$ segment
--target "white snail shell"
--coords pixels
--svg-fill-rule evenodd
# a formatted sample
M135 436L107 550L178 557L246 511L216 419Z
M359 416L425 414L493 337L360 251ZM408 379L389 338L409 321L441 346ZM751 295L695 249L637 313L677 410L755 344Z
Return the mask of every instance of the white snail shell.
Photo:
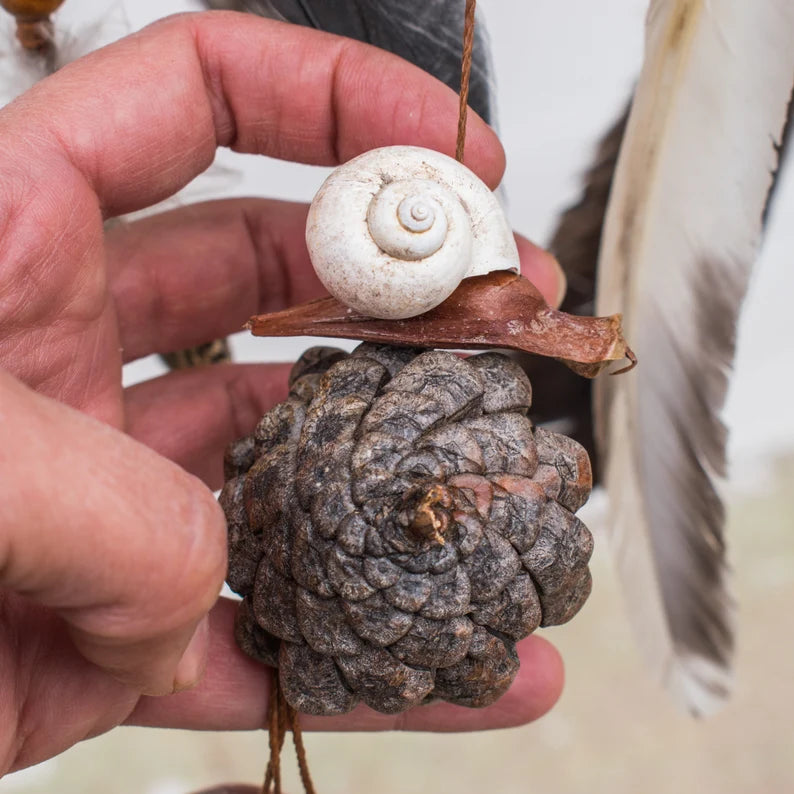
M519 270L518 252L513 236L496 195L466 167L446 155L419 147L395 146L369 151L334 170L317 192L308 215L306 238L312 263L325 288L341 302L363 314L376 318L401 319L424 313L444 301L464 278L503 269Z

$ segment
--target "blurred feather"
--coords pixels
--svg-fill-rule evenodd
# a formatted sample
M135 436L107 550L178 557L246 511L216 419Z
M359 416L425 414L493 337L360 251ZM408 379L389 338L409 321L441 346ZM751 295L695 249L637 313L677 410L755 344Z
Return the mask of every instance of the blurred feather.
M592 163L585 174L582 196L561 215L555 228L549 248L565 271L568 285L560 310L577 315L594 315L596 269L604 219L611 185L628 115L627 108L604 135L596 147ZM514 355L520 362L532 381L544 384L533 397L533 420L555 431L571 436L586 448L593 464L594 481L599 482L599 469L594 445L591 395L592 381L580 377L554 360L520 353Z
M615 170L627 123L629 111L628 106L598 143L593 161L585 174L583 194L578 202L563 212L554 231L549 249L562 265L567 277L567 290L563 305L566 311L576 314L593 314L595 309L595 292L597 263L607 205Z
M652 0L647 19L646 54L610 196L598 269L597 313L624 312L625 330L642 364L632 376L596 382L596 440L606 453L605 476L612 507L613 550L641 647L669 690L694 713L705 714L717 707L730 691L733 650L733 601L729 588L723 534L724 512L716 482L724 475L726 431L720 418L734 346L737 317L759 241L765 205L772 183L794 78L794 5L785 0L754 4L741 0Z
M207 7L245 11L318 29L366 42L403 57L438 78L457 92L460 86L462 46L465 0L347 0L331 3L320 0L205 0ZM469 100L469 105L485 120L492 124L495 117L493 80L489 46L482 17L478 13L475 36Z

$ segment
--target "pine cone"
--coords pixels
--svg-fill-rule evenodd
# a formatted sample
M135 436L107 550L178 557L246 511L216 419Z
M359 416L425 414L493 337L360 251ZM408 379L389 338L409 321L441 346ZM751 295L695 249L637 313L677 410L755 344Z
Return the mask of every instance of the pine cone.
M326 715L347 712L361 700L378 711L394 714L434 698L469 706L487 706L507 690L519 667L514 643L538 627L564 623L577 612L590 592L591 533L573 514L587 499L592 483L586 451L568 438L534 427L527 417L532 387L520 366L504 356L488 352L463 359L451 353L362 344L352 355L330 348L311 348L292 369L290 397L263 416L254 434L232 445L225 456L227 482L220 497L229 523L229 585L243 597L236 626L237 640L247 653L277 668L287 702L301 712Z

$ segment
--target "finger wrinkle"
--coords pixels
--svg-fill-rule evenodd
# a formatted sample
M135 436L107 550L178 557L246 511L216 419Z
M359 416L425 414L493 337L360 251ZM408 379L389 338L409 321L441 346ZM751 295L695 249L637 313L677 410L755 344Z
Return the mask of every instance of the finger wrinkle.
M273 221L272 217L262 213L253 212L249 206L242 206L241 211L241 218L251 251L251 260L254 270L255 295L256 299L253 304L256 312L262 313L292 306L297 299L297 287L293 275L288 247L294 240L284 240L282 225Z
M241 330L247 318L259 312L284 308L290 303L324 294L309 261L304 239L306 205L262 199L243 198L208 202L174 209L108 230L107 243L110 283L127 360L149 353L177 349Z
M0 775L17 768L26 751L31 736L35 734L37 727L32 717L33 710L30 701L31 684L35 671L39 668L41 641L42 635L37 631L28 631L29 642L21 643L18 628L25 624L28 628L35 622L35 614L42 611L32 604L26 605L23 599L13 594L0 591L0 661L0 669L14 672L7 679L10 685L0 692L0 702L4 719L3 731L11 731L2 737L3 744L0 748ZM34 610L34 618L24 615L26 608Z
M338 164L342 162L340 131L340 114L344 99L344 94L341 77L342 73L342 65L348 60L350 51L348 46L340 46L332 62L329 103L327 125L328 133L327 138L330 148L330 156L332 164Z
M169 196L212 162L215 144L211 110L195 59L199 58L185 21L171 16L98 52L92 53L67 66L38 90L31 91L31 99L50 111L43 126L51 139L51 147L77 169L97 196L104 217L141 208ZM101 97L93 86L115 86L122 79L129 90L122 99L117 92ZM172 62L171 68L166 68L158 55L165 50ZM181 131L174 123L175 117L181 118ZM151 29L159 27L158 35L152 35Z
M236 376L223 379L224 392L231 438L238 439L250 433L264 410L259 408L261 402L258 393L254 390L252 380L241 374Z
M255 254L256 277L258 293L256 306L258 311L262 312L282 309L293 305L295 298L295 285L290 264L290 257L282 235L282 229L274 224L265 224L261 215L255 224L256 232L254 240L257 247ZM276 284L275 293L272 287Z
M49 322L55 315L64 314L89 320L93 318L105 289L104 276L96 264L99 247L99 233L92 234L92 222L100 216L84 211L85 183L70 165L58 160L49 162L45 172L5 168L0 178L4 188L4 199L0 212L5 219L0 244L0 313L4 330L13 325L34 326L44 318ZM76 270L63 268L64 251L84 262L85 266ZM58 199L62 189L70 191L73 200L64 206Z
M277 158L324 165L336 164L338 149L336 116L344 112L346 92L335 91L345 51L364 46L343 38L274 20L256 20L262 47L252 50L251 30L255 23L248 19L244 28L240 23L240 15L232 12L210 12L196 16L192 23L198 56L203 63L202 73L213 114L218 143L238 151L266 153ZM251 73L256 73L257 95L250 96ZM229 24L222 39L218 37L220 19ZM266 102L267 112L253 115L252 110ZM296 47L303 57L296 57Z
M103 408L103 406L116 406L121 392L121 361L115 356L113 364L109 364L107 358L107 345L108 339L115 337L115 319L111 312L103 311L102 323L98 317L90 332L78 332L80 343L72 347L71 352L72 361L65 372L65 379L61 386L71 404L78 406L87 413L119 427L123 424L123 418L118 408Z
M113 267L110 288L120 321L122 339L125 335L124 321L131 319L139 329L157 328L159 318L167 316L167 307L160 276L161 264L157 259L140 255L147 250L146 237L140 234L136 224L147 223L148 219L131 223L125 220L115 220L106 231L107 245L112 254L109 258Z
M138 699L138 693L121 686L78 654L68 635L64 622L52 612L16 595L0 593L0 671L11 671L7 678L9 685L0 689L0 712L5 720L0 725L0 775L38 763L63 751L73 744L114 727L129 715ZM51 730L56 723L59 731Z
M97 321L88 329L79 321L53 318L50 324L10 333L0 339L0 355L8 372L32 389L80 409L84 412L99 416L95 411L101 405L110 406L114 401L107 399L121 387L116 382L117 373L108 374L106 367L98 365L115 332L103 321ZM115 424L117 416L113 413L100 415L103 420Z
M200 498L183 498L180 505L174 505L172 521L178 525L164 526L162 531L180 536L180 548L175 552L171 549L168 556L163 555L162 570L147 576L143 570L137 572L137 588L111 594L103 603L97 597L89 609L81 609L79 615L72 613L70 622L97 640L101 638L112 644L128 644L176 631L196 621L214 605L220 594L227 568L227 550L225 520L221 510L211 493L202 484ZM169 603L168 611L161 608L164 603Z
M312 99L309 105L302 104L296 107L294 98L287 92L280 92L278 110L271 133L276 136L268 147L277 150L282 158L324 165L338 165L341 161L341 120L349 103L350 90L345 81L345 66L349 59L348 55L361 49L362 45L345 38L314 32L325 40L323 49L308 49L308 56L298 64L299 71L293 80L306 96ZM322 98L319 104L315 98Z
M394 118L393 123L396 130L400 123L405 123L408 119L415 123L413 125L414 130L421 130L427 122L428 108L428 94L424 93L415 99L412 99L410 107L406 110L402 102L395 103L394 108ZM412 140L414 134L412 130L406 136L406 140Z
M250 250L250 260L253 264L253 281L255 300L253 305L260 308L265 298L263 276L263 262L273 261L267 257L274 255L272 250L265 255L262 237L262 228L259 215L253 215L245 204L241 210L241 219L247 240L247 245ZM283 285L289 277L287 269L283 268L282 293L286 290ZM272 237L267 233L265 240L272 243Z
M191 28L194 42L194 51L204 84L215 133L216 144L234 149L238 138L237 122L224 83L224 70L220 59L216 57L214 47L205 43L203 26L198 18ZM206 17L225 16L225 12L209 12Z

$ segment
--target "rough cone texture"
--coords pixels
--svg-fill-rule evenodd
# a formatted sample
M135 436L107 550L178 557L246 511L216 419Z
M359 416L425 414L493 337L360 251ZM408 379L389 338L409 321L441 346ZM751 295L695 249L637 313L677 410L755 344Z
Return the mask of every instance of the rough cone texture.
M330 348L310 348L292 370L290 397L263 416L254 434L233 444L226 454L226 484L220 498L229 522L229 585L243 597L237 620L237 640L247 653L277 668L286 700L301 712L326 715L347 712L360 701L379 711L393 714L436 698L468 706L488 706L507 690L519 667L514 643L538 627L566 622L579 610L590 591L591 534L573 514L587 499L592 483L586 451L569 438L534 428L527 417L532 389L521 367L502 355L489 352L463 359L451 353L362 344L352 355Z

